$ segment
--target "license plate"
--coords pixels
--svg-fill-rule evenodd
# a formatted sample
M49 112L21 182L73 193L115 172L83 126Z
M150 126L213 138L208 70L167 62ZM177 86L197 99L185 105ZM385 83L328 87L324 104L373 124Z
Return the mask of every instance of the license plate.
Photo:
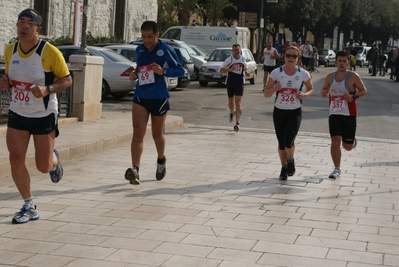
M215 78L220 78L223 76L220 74L213 74L212 77Z

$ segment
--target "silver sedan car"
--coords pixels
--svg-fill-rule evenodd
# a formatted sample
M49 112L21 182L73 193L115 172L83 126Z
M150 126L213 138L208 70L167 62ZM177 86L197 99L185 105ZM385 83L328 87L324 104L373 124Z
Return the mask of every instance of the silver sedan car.
M103 72L102 81L102 100L110 95L116 98L121 98L125 97L128 93L134 90L136 83L129 80L129 75L132 70L136 67L136 63L131 61L112 50L108 48L91 46L87 46L87 50L89 51L90 55L97 56L104 58ZM67 63L69 64L69 57L77 52L80 48L80 46L66 45L58 46L58 48L62 53Z

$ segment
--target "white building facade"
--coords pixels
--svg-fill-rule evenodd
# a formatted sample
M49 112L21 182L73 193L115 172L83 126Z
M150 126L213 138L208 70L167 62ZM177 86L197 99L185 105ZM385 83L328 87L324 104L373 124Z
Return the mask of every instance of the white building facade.
M91 32L94 37L108 37L115 36L128 42L136 39L141 36L140 29L142 22L149 20L156 21L158 8L157 0L88 0L87 15L87 32ZM83 3L84 0L0 0L1 11L0 22L2 26L2 33L0 36L0 58L4 55L4 47L9 44L12 39L17 37L17 32L16 23L20 12L27 8L32 8L38 10L42 16L43 20L42 30L40 34L40 38L49 39L67 36L72 38L73 34L75 13L74 10L75 3Z

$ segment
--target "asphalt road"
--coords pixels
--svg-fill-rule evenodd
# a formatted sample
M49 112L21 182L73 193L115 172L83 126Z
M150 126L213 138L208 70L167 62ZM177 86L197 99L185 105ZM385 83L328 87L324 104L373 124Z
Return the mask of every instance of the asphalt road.
M399 140L399 84L389 79L389 75L371 77L366 67L361 68L357 67L357 71L363 80L369 93L358 101L359 114L358 118L357 137L365 137L391 139ZM171 109L168 114L184 117L184 124L192 124L214 126L235 126L228 119L227 93L224 85L219 85L215 83L209 83L208 87L202 87L196 82L192 82L187 88L170 92L171 96ZM263 98L262 87L263 71L259 68L257 83L253 85L246 83L243 99L243 113L240 125L242 132L245 128L268 129L273 130L272 114L273 108L273 97L267 99ZM326 68L322 66L317 69L319 73L312 73L312 78L315 89L313 96L304 100L302 125L300 131L328 134L328 100L319 96L326 74L335 71L334 67ZM124 99L116 100L111 97L103 101L103 110L119 110L125 112L131 112L131 94Z

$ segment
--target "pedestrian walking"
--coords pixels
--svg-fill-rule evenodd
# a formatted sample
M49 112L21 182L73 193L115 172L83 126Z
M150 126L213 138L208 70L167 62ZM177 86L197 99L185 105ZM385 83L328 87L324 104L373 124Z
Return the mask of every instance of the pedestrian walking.
M355 137L356 129L356 119L358 114L357 105L358 99L363 97L367 94L367 90L359 75L355 72L349 71L347 68L349 64L349 54L345 51L339 51L336 56L335 64L336 66L336 71L327 75L320 95L323 97L329 96L329 130L331 138L331 144L330 151L335 170L328 177L332 179L336 179L340 177L341 171L340 167L341 161L341 142L343 148L348 151L350 151L357 146L357 141Z

